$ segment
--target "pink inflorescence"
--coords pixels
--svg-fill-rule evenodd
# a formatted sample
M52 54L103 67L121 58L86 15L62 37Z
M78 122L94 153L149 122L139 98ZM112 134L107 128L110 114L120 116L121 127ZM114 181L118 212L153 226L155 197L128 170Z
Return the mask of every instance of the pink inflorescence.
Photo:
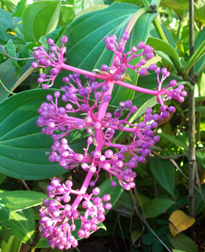
M92 232L97 230L97 225L105 220L105 209L111 209L111 204L107 201L111 200L110 195L105 195L101 198L96 196L100 193L100 189L97 187L93 189L91 194L89 195L86 193L82 194L77 190L72 190L72 181L68 180L62 185L59 178L55 178L51 180L51 184L47 186L48 196L56 199L45 199L43 203L44 205L40 210L40 215L41 217L39 230L42 232L42 237L48 239L48 242L51 248L65 249L63 248L69 249L78 245L78 241L71 233L76 230L75 220L78 220L80 228L78 231L79 238L88 238L90 235L90 231ZM80 195L84 211L79 212L77 209L72 207L71 198L71 194Z
M72 232L76 230L74 220L79 220L81 224L78 234L79 238L89 237L90 233L97 230L97 225L105 219L105 209L111 209L111 204L106 202L110 200L110 195L105 195L101 197L95 197L101 192L95 185L102 169L110 173L111 187L116 187L115 176L125 191L135 187L134 181L136 176L135 168L146 161L146 157L151 154L151 148L160 138L154 133L160 121L169 118L170 114L175 112L175 107L165 105L166 101L172 99L182 102L187 94L183 85L177 86L176 80L171 80L166 88L162 88L162 83L170 74L166 68L160 69L155 63L143 69L147 59L153 58L154 49L143 42L139 43L137 48L133 47L130 52L124 53L125 42L129 38L129 34L125 32L119 45L115 34L105 38L106 48L113 51L115 55L113 63L110 67L106 65L101 66L101 75L88 72L78 69L62 79L64 85L59 91L55 91L54 95L48 94L45 101L38 110L40 116L37 121L37 125L42 128L42 133L51 136L54 141L49 154L49 162L57 162L65 169L69 170L80 166L87 174L80 191L72 189L72 182L67 180L63 186L58 178L53 179L47 189L50 200L44 200L44 205L40 210L40 229L44 238L48 238L49 243L52 248L56 247L60 249L76 247L78 243ZM160 113L153 113L152 108L147 108L142 121L137 123L130 123L130 117L137 112L137 108L131 100L121 101L117 109L112 113L107 111L111 96L114 83L125 86L129 84L122 81L128 67L142 76L148 75L148 71L153 71L157 74L158 90L154 92L149 90L133 87L134 90L155 95L160 106ZM51 39L47 40L51 50L49 54L41 47L34 50L34 55L38 62L31 63L33 67L52 67L49 75L43 73L38 80L39 83L50 81L51 85L43 84L44 90L52 85L57 75L63 69L71 70L70 66L65 64L63 57L66 51L65 43L68 37L62 36L62 48L58 48ZM74 151L69 145L67 138L70 132L75 130L79 130L87 135L87 144L78 152ZM115 134L119 131L129 132L133 136L131 144L124 144L116 143ZM130 61L136 57L144 57L134 66L130 65ZM78 211L78 207L81 203L84 210L83 214ZM86 192L89 186L94 188L90 195ZM81 75L86 79L86 84L82 86ZM129 151L129 160L125 157ZM72 194L75 199L71 201Z

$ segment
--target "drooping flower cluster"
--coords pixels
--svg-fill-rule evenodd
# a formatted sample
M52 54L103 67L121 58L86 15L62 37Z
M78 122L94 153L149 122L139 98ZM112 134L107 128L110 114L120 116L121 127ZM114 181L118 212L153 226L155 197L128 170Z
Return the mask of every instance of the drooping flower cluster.
M37 125L42 128L42 133L51 136L54 141L49 154L49 162L57 162L65 169L72 169L79 166L88 173L80 190L72 190L72 181L67 181L63 186L57 178L53 179L48 187L48 195L53 200L45 200L40 212L41 217L40 226L43 237L47 238L52 248L56 247L60 249L73 247L77 246L77 241L71 232L76 230L74 220L79 219L82 227L78 231L79 238L89 237L89 232L97 230L97 225L104 220L105 209L111 209L111 203L102 203L110 200L110 196L105 194L102 198L93 196L99 194L99 188L94 188L90 196L87 192L88 187L94 187L101 171L105 170L110 174L111 186L115 187L116 183L113 177L117 178L120 185L126 190L136 187L134 181L136 174L134 170L140 163L144 163L151 152L151 148L160 138L153 131L158 127L158 123L175 111L174 107L165 105L166 100L173 99L183 103L186 92L183 85L177 86L176 80L171 80L166 88L162 88L162 83L170 74L166 68L161 69L155 64L142 68L153 55L154 49L140 41L137 48L133 47L130 52L124 53L125 44L130 34L125 32L119 44L115 35L105 38L106 48L113 51L115 55L112 66L102 65L100 73L95 73L76 68L65 64L63 55L66 51L65 44L67 40L66 36L62 36L62 48L58 48L51 39L47 40L51 50L49 54L41 47L35 49L34 56L39 62L32 63L32 67L52 67L49 74L42 73L37 82L45 84L41 86L45 89L53 85L55 78L62 69L74 72L61 80L64 84L60 91L55 91L53 96L50 94L46 96L47 101L42 104L38 111L40 115L37 121ZM155 95L160 105L160 113L153 113L151 108L147 108L143 120L137 123L130 123L130 116L137 112L137 108L131 100L121 101L118 108L111 114L108 110L108 105L112 98L111 94L114 84L120 85L144 93ZM154 91L134 86L123 81L128 67L142 76L148 75L148 71L153 71L157 74L158 90ZM69 145L67 138L68 134L75 130L87 130L87 143L77 154ZM132 136L132 142L128 145L116 143L114 136L119 131L129 132ZM133 66L129 63L134 57L143 57L138 64ZM82 213L77 210L80 204L86 210ZM81 75L86 79L86 84L82 86ZM130 160L125 157L129 151ZM65 106L59 106L60 101ZM71 195L76 198L71 201ZM50 81L49 86L45 83Z
M75 247L78 245L78 242L71 232L76 230L76 226L74 221L80 219L81 223L80 228L78 231L78 236L81 238L88 238L90 235L90 231L97 231L97 224L98 224L105 220L105 209L111 209L112 205L108 202L110 199L110 195L104 195L102 198L98 197L93 197L99 194L100 190L98 187L94 188L91 194L84 193L84 194L72 189L72 181L67 180L63 186L60 182L60 179L56 178L51 180L51 184L47 188L48 192L48 196L56 199L45 199L43 203L44 205L40 210L40 215L41 217L39 230L42 232L42 237L48 239L49 245L53 248L57 247L59 249ZM77 209L78 204L74 207L75 202L72 204L70 204L71 198L70 194L80 195L82 203L82 206L85 210L82 216Z

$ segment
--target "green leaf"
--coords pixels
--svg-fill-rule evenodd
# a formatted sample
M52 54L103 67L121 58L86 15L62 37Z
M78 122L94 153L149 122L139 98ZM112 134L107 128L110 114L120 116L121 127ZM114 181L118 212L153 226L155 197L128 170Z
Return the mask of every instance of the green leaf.
M148 44L154 48L156 50L162 51L163 52L169 55L172 61L176 68L180 70L181 69L181 65L179 57L174 48L169 44L160 39L149 37L147 43Z
M161 133L159 134L160 138L163 138L174 144L179 147L183 149L187 152L188 150L188 146L183 142L176 137L168 135L169 134L163 133Z
M117 201L114 206L114 210L124 215L129 215L129 216L133 215L133 204L128 193L125 191L123 191L121 195Z
M179 250L173 249L173 252L187 252L185 251Z
M114 54L105 48L104 38L113 34L117 35L119 41L127 24L136 12L141 10L138 6L125 3L115 3L110 6L102 10L84 15L75 20L65 29L64 34L68 37L67 50L67 54L70 65L91 71L94 69L100 69L102 64L111 65ZM131 36L126 45L125 51L131 50L132 46L136 45L141 41L146 41L149 34L149 29L151 21L156 17L156 14L146 14L141 15L136 23L131 34ZM112 105L118 106L120 101L133 98L134 91L115 85L111 102ZM132 71L128 73L135 85L138 73ZM57 80L61 80L65 73L58 75ZM137 64L139 59L135 59L132 64Z
M18 3L16 8L13 14L11 15L14 17L21 17L23 13L23 12L26 8L27 4L27 0L20 0Z
M8 54L13 57L16 57L16 49L11 39L7 42L6 46Z
M4 174L0 173L0 185L6 176Z
M54 90L51 89L47 90L36 90L31 90L17 94L4 101L0 106L0 122L1 126L0 137L0 155L1 159L0 168L0 172L12 177L22 179L39 180L37 179L47 178L68 172L56 163L50 163L48 160L48 156L44 153L50 150L53 143L53 141L50 136L44 135L41 132L41 128L37 127L36 121L39 116L37 112L38 109L45 100L47 94L53 94ZM72 131L68 137L69 145L73 150L78 152L83 149L82 146L86 146L85 138L86 136L85 132L81 131ZM65 103L61 104L65 106Z
M157 239L152 246L152 252L163 252L163 247L159 241Z
M174 193L175 175L175 170L173 165L170 161L164 160L158 158L154 158L150 164L150 168L154 176L159 183L166 191L170 193L174 200L175 196Z
M13 235L14 235L24 243L32 243L34 235L35 229L35 220L33 210L30 208L25 210L17 212L11 212L10 215L9 220L9 224L12 230Z
M195 41L194 46L194 50L195 52L204 40L205 36L205 26L199 33ZM195 74L199 74L199 73L203 68L205 64L205 55L203 56L202 56L194 66L194 72Z
M196 63L197 62L200 60L205 53L205 41L203 41L196 50L191 57L186 65L184 69L184 72L187 76L190 70ZM204 57L203 60L204 62Z
M44 194L38 192L32 191L21 191L15 190L17 191L1 191L0 193L0 197L4 200L7 207L10 211L18 211L35 206L39 205L44 201L42 200L48 197Z
M14 24L13 26L12 18L10 13L2 9L0 9L0 43L4 41L6 31L10 28L14 29Z
M86 0L88 1L80 0L74 0L73 3L73 8L74 12L76 15L81 11L85 9L95 5L99 5L104 4L104 1L102 0Z
M15 74L15 68L10 59L9 59L2 63L1 66L1 77L0 75L1 80L8 90L11 91L15 85L15 84L18 80ZM0 102L4 101L9 95L9 94L0 84ZM21 69L21 76L29 69L31 65L31 61L27 61L26 65L22 68ZM32 69L29 74L34 71Z
M23 33L24 33L25 40L31 42L38 42L39 38L43 35L45 35L55 30L57 26L59 18L60 12L61 2L59 1L42 1L40 2L36 2L28 6L24 12L22 16Z
M6 203L3 199L2 201L2 197L0 197L0 226L5 226L7 222L9 219L10 212L6 205Z
M100 194L99 192L98 197L103 197L103 195L108 194L111 196L111 200L109 202L113 205L111 206L115 206L115 204L119 198L123 191L124 190L122 186L120 186L117 178L115 177L114 176L113 181L114 181L118 184L117 185L116 187L111 187L111 182L110 178L106 180L99 186L100 190ZM105 210L105 214L106 213L110 210Z
M8 242L8 241L12 234L11 232L11 228L9 227L2 227L2 229L0 229L0 237L7 242Z
M22 242L16 237L12 235L11 235L8 241L9 242L7 242L3 240L1 244L1 252L19 252L21 247Z
M169 233L168 232L167 236L170 242L174 248L180 250L188 252L198 252L198 250L197 246L193 240L187 236L183 234L179 234L175 237L174 237Z
M156 237L152 234L146 234L142 236L142 243L146 245L150 245L154 243L156 241Z
M160 215L165 212L168 208L172 206L175 202L171 200L164 198L158 198L154 199L151 199L147 201L143 204L142 208L144 212L146 217L148 218L152 218Z

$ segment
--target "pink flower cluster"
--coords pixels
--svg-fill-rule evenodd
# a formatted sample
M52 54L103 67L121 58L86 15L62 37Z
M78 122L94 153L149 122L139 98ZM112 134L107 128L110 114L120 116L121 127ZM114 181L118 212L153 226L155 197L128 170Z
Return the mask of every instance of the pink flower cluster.
M47 101L42 104L38 111L40 115L37 121L37 125L42 128L42 133L51 136L54 142L49 157L49 162L57 162L65 169L71 170L79 165L87 174L81 188L73 191L71 180L62 185L58 178L53 179L47 188L49 197L54 199L44 201L44 205L40 211L41 218L40 227L43 237L48 238L51 248L66 249L77 246L77 241L71 232L77 230L74 221L78 218L81 222L81 227L78 231L79 238L89 237L91 231L97 231L97 225L105 219L105 209L111 209L111 203L104 203L110 200L110 196L95 197L100 191L98 187L94 188L90 196L87 192L88 187L94 187L101 171L104 170L109 173L112 187L116 186L113 176L117 178L120 185L126 190L136 187L134 181L136 174L134 170L140 163L144 163L151 152L151 148L160 138L153 134L160 121L169 117L170 113L174 113L176 109L172 106L166 106L165 102L170 99L174 99L182 103L186 94L183 84L178 86L176 80L171 80L166 88L162 88L162 83L170 74L166 68L161 69L155 64L142 68L154 55L152 47L141 42L129 52L124 53L125 44L129 37L129 33L125 32L119 44L115 35L105 38L106 48L115 54L112 66L102 65L100 73L95 73L76 68L64 63L66 48L67 37L62 36L62 49L55 45L52 39L47 40L50 46L50 54L41 47L34 49L34 56L38 62L31 63L33 68L39 67L43 68L52 67L49 74L42 73L38 81L45 90L52 86L56 77L61 70L68 70L74 73L62 78L63 87L52 95L47 95ZM111 114L108 110L108 105L112 98L112 92L114 84L123 86L136 91L154 95L161 106L159 113L153 113L151 108L147 108L143 120L137 123L129 123L130 115L137 112L137 108L131 100L121 101L118 108ZM158 90L154 91L131 85L123 81L126 73L127 67L143 76L147 75L149 71L153 71L157 74ZM87 144L77 154L69 145L67 138L70 132L76 130L87 130ZM116 143L115 134L120 131L129 132L133 137L132 142L128 144ZM129 63L134 57L144 57L134 66ZM86 84L82 86L81 75L86 79ZM81 204L84 210L82 214L77 207ZM65 106L59 106L59 98L63 102ZM130 159L125 158L128 151ZM71 194L75 199L71 201ZM44 82L52 82L48 85Z

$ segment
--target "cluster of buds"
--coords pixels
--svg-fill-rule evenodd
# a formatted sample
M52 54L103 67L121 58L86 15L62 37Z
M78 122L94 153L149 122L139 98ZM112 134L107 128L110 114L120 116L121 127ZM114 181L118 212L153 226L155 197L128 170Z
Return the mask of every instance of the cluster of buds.
M112 205L107 201L111 200L110 195L105 195L101 198L95 196L100 193L100 189L97 187L93 189L91 194L89 196L86 192L82 193L77 190L72 190L72 181L68 180L62 185L59 178L55 178L51 180L51 184L47 186L48 196L56 199L45 199L43 203L44 205L40 210L40 215L41 217L39 230L42 232L42 237L48 239L49 245L53 248L57 247L59 249L69 249L78 245L77 239L72 235L72 231L76 231L76 226L73 220L80 220L80 228L77 233L78 233L79 238L87 238L90 236L90 232L93 232L97 230L97 225L105 220L105 209L111 209ZM70 204L72 194L75 195L80 195L84 211L79 212L77 209L78 205L77 201Z
M167 100L174 99L182 103L186 94L183 84L178 86L176 80L171 80L166 88L162 88L163 82L170 74L166 68L161 69L155 64L142 68L153 55L154 49L143 42L139 43L137 48L133 47L130 52L124 53L125 44L129 37L129 33L125 32L119 44L115 35L105 38L106 48L115 54L112 66L102 65L100 73L95 73L72 67L64 63L64 55L66 51L65 43L68 37L62 36L62 49L54 44L53 40L49 39L50 54L41 47L35 49L34 56L38 61L31 64L35 68L39 67L43 68L52 67L49 74L41 74L38 82L43 83L42 87L46 89L52 86L56 77L61 70L68 70L74 73L62 78L63 86L60 91L55 91L53 96L49 94L46 96L47 101L42 104L38 111L40 115L37 121L37 125L42 128L42 133L51 136L54 142L49 153L49 162L57 162L65 169L69 170L80 166L87 174L81 188L77 190L71 189L72 182L68 181L62 186L58 178L53 179L47 189L49 197L54 199L44 201L44 205L40 211L41 218L40 227L43 237L48 238L51 248L66 249L77 246L77 241L71 232L77 230L74 221L78 218L81 222L81 227L78 231L79 238L89 237L91 231L97 231L97 225L105 219L105 209L111 209L111 203L105 203L111 199L110 195L105 195L101 198L93 196L99 194L99 188L95 187L90 195L87 192L88 187L94 187L101 171L104 170L109 173L112 187L117 185L113 177L117 178L120 185L126 190L136 187L134 182L136 175L134 168L146 161L146 157L151 154L151 148L160 138L153 133L161 120L169 118L170 114L175 112L175 107L164 105ZM111 100L112 91L114 84L155 96L160 105L160 113L153 113L152 108L147 108L143 120L137 123L130 123L130 115L137 112L137 108L131 100L121 101L118 108L112 113L108 112L108 105ZM128 67L142 76L148 75L148 71L154 71L157 75L158 89L154 91L131 85L123 81ZM67 138L70 132L76 130L87 130L87 143L78 154L70 147ZM116 143L115 135L119 130L129 133L133 136L130 144ZM138 64L131 66L130 61L136 57L143 57ZM85 209L83 215L77 210L80 205ZM82 86L81 75L86 80L86 84ZM59 106L59 99L61 99L65 106ZM75 199L71 201L71 193ZM129 161L126 156L129 151ZM44 83L51 81L49 85Z

